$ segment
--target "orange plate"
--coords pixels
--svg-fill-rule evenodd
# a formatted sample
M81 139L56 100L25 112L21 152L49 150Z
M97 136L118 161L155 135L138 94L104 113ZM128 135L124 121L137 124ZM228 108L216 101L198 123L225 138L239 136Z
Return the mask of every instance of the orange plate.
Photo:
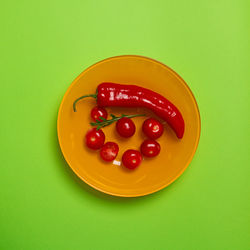
M140 56L117 56L99 62L90 67L80 74L73 82L64 96L59 110L57 127L60 146L63 154L70 167L81 179L94 188L105 193L117 196L128 197L133 197L146 195L157 191L167 186L179 177L187 167L191 161L198 145L200 133L200 116L196 101L190 89L181 77L168 67L161 63L152 59ZM77 106L77 112L74 113L72 107L73 101L81 95L95 93L97 86L102 82L111 82L125 84L133 84L145 87L160 93L176 105L183 115L186 126L184 136L181 140L177 139L173 131L165 123L165 130L163 135L158 141L161 146L161 153L156 157L152 159L144 159L142 163L137 169L132 171L124 168L120 163L123 152L127 149L139 149L140 145L145 137L141 131L141 127L145 117L133 118L137 129L136 133L132 138L124 139L117 135L114 124L104 128L103 130L106 136L106 141L114 141L119 144L120 150L116 162L110 163L106 163L101 160L98 151L93 151L86 148L84 141L87 130L90 129L90 111L96 104L95 99L90 98L80 101ZM107 108L108 113L118 114L130 114L145 113L153 117L155 115L149 111L137 108Z

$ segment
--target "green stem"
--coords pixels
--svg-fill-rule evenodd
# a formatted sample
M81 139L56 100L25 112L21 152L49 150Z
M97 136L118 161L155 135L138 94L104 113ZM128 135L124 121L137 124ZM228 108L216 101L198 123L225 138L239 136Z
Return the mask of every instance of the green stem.
M97 98L97 94L92 94L88 95L85 95L80 97L75 100L73 104L73 108L74 112L78 111L76 109L76 103L80 100L87 97L91 97L96 99Z
M89 123L93 126L97 126L97 130L99 130L99 129L107 126L111 124L116 121L120 120L120 119L125 117L128 118L132 118L141 116L145 116L145 114L140 114L130 115L126 115L122 114L120 117L114 116L116 115L111 114L112 119L110 119L108 120L102 117L99 117L99 119L103 120L101 121L93 122Z

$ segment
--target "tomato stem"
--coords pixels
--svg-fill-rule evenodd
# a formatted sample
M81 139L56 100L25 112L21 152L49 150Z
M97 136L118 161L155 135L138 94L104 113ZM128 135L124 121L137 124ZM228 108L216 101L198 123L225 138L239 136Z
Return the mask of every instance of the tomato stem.
M73 104L73 108L74 112L78 111L76 109L76 103L80 100L87 97L91 97L96 99L97 97L97 93L95 94L91 94L82 96L76 99Z
M103 121L90 122L91 126L96 126L97 131L98 130L111 124L116 121L120 120L120 119L125 117L128 118L132 118L141 116L145 116L145 114L140 114L128 115L122 114L122 115L118 117L112 114L111 115L112 119L109 119L109 120L102 117L99 117L100 121L101 120Z

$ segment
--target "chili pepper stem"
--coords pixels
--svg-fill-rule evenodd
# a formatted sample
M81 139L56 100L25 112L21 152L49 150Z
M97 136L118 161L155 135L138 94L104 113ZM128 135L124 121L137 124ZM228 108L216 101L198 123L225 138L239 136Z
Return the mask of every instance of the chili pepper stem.
M76 109L76 103L80 100L87 97L91 97L96 99L97 98L97 94L88 94L90 95L85 95L80 97L75 100L73 104L73 108L74 112L78 111Z
M91 124L90 122L91 126L96 126L96 129L99 130L99 129L107 126L111 124L116 121L120 120L120 119L125 117L128 118L132 118L141 116L145 116L145 114L140 114L130 115L126 115L122 114L122 115L118 117L112 114L111 115L112 119L110 119L108 120L102 117L98 117L103 121L91 122Z

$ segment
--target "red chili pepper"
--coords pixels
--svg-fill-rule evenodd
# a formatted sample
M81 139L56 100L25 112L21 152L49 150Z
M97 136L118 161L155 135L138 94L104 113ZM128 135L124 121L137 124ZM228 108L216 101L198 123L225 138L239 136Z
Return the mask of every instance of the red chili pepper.
M73 105L74 111L76 111L76 103L81 99L87 97L93 97L97 99L98 106L103 107L115 106L122 107L142 107L147 108L153 111L157 115L168 123L175 132L178 138L182 138L184 133L185 126L183 118L180 112L177 107L161 95L155 92L145 88L134 85L125 85L105 82L100 84L97 88L97 93L92 95L86 95L81 97L76 100Z

